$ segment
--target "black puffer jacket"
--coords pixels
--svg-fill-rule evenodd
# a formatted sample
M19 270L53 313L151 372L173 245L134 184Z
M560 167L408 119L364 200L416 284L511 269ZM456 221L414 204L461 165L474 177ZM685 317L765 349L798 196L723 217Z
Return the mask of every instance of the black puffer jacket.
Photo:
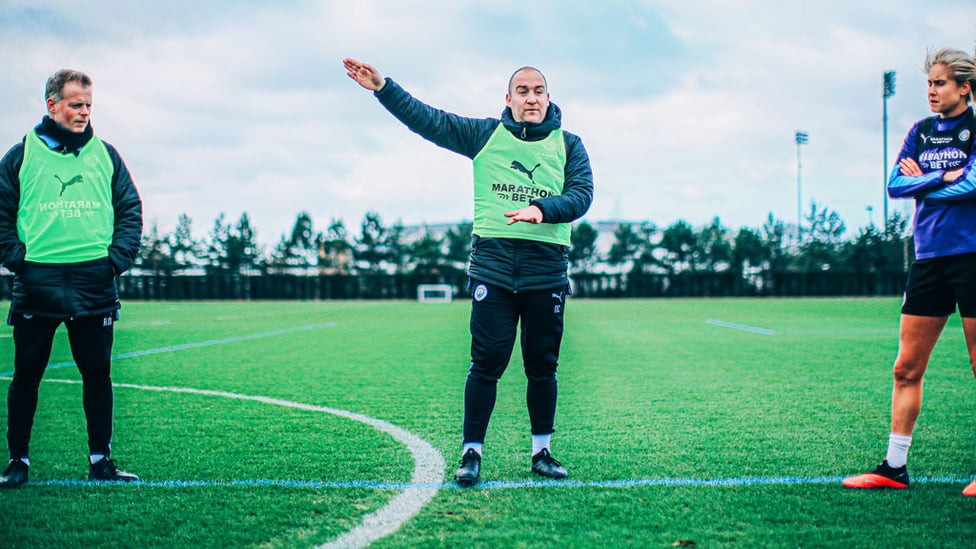
M142 228L142 206L141 199L124 162L115 148L103 141L113 162L112 195L114 214L114 231L107 258L74 263L48 264L25 261L26 249L17 232L17 216L20 200L20 185L19 174L24 158L24 141L12 147L0 161L0 264L15 274L10 310L19 313L62 319L104 314L120 308L116 277L130 268L139 250ZM92 135L90 125L86 132L87 138L80 141L74 136L52 129L50 119L46 118L36 129L58 142L72 145L58 147L65 154L72 154L83 146Z
M551 102L545 118L541 123L518 122L514 120L508 107L504 108L500 118L468 118L434 108L413 97L394 81L387 77L384 87L375 94L381 104L410 129L436 145L473 159L487 143L500 123L514 135L525 141L543 140L553 131L561 128L561 110ZM551 289L568 286L568 246L514 238L483 238L473 235L469 276L474 279L496 285L513 292ZM593 198L593 176L588 156L579 136L563 130L566 152L562 194L530 201L543 212L543 223L569 223L583 216L590 206Z

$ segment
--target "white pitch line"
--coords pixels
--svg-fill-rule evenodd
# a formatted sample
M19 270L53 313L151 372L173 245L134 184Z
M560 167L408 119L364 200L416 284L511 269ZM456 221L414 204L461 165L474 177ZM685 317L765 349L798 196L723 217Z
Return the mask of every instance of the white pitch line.
M114 383L116 387L162 392L185 393L253 401L285 407L331 414L369 425L389 435L406 446L414 458L415 464L410 483L402 492L378 510L365 516L360 524L332 541L316 548L360 548L395 532L407 521L420 512L423 506L435 497L444 479L445 461L441 453L425 440L391 423L364 415L344 410L260 396L239 394L230 392L178 387L164 387ZM52 380L47 381L80 384L78 380Z
M704 322L712 325L744 331L764 335L776 335L775 331L757 327L713 319L705 319Z
M194 342L175 345L158 348L112 355L111 359L115 361L128 358L140 357L155 354L166 353L196 348L233 343L268 337L335 326L335 321L320 324L307 325L264 332L230 337L220 339ZM51 363L47 366L47 370L69 367L75 365L74 361L65 361L67 362ZM0 373L0 378L10 376L15 373L11 371Z

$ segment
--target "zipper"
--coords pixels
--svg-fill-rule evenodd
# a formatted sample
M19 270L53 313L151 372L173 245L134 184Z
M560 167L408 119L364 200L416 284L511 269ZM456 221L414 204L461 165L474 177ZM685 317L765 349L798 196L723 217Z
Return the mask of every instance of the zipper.
M514 245L513 254L513 273L512 271L513 278L512 282L513 288L513 293L519 293L519 284L521 280L520 268L521 258L521 249L518 245Z

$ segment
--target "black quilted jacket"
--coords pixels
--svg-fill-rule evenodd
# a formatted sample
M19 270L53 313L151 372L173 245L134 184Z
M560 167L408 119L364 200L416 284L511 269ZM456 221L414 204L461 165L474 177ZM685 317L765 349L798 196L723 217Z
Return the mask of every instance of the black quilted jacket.
M20 199L19 172L23 163L24 145L23 141L12 147L0 161L0 264L15 274L10 311L46 317L64 319L104 314L118 309L120 305L115 277L130 268L139 250L142 230L142 205L140 196L120 155L114 147L105 142L114 167L112 182L112 199L115 217L113 238L106 258L76 263L46 264L25 261L26 246L19 239L17 229L17 215ZM66 146L64 154L74 154ZM42 123L38 129L48 126Z
M434 144L473 159L485 145L500 123L520 139L531 141L543 139L552 131L561 127L561 110L552 102L545 119L542 123L522 123L514 120L508 107L504 108L500 118L468 118L434 108L413 97L394 81L388 78L384 87L374 94L382 105L409 128ZM496 285L513 292L542 290L568 286L568 246L521 239L497 238L482 238L475 235L472 239L472 249L468 272L470 278ZM540 208L544 216L544 223L569 223L583 216L590 206L593 198L593 176L588 156L580 138L564 130L566 153L563 191L560 195L532 200L531 204Z

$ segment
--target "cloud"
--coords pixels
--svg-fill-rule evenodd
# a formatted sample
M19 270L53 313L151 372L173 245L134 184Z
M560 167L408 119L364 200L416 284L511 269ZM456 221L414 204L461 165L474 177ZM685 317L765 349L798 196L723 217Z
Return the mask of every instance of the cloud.
M265 244L274 244L303 210L311 214L319 230L338 217L355 231L367 210L407 224L471 219L471 162L423 141L387 114L371 95L346 77L340 60L348 55L372 63L419 98L439 108L473 117L497 117L504 106L505 84L513 69L528 63L544 70L554 101L563 109L565 128L581 136L592 158L597 194L588 218L593 221L617 216L667 225L679 219L702 225L717 216L728 226L760 226L768 213L792 223L796 219L797 185L795 130L809 131L810 143L802 148L803 210L812 200L838 211L851 229L866 223L868 205L881 212L883 181L880 87L884 70L897 70L898 92L889 102L889 158L894 156L909 125L927 114L922 60L927 46L973 47L971 2L904 0L883 3L716 1L518 2L347 0L271 3L248 1L125 3L94 0L85 4L85 18L78 18L75 5L60 0L6 1L0 9L0 64L5 67L6 99L0 106L0 143L14 143L41 118L43 81L57 68L71 65L96 78L94 120L97 133L120 149L139 185L148 217L165 231L175 226L179 213L189 213L197 230L205 233L219 213L234 221L246 210Z

